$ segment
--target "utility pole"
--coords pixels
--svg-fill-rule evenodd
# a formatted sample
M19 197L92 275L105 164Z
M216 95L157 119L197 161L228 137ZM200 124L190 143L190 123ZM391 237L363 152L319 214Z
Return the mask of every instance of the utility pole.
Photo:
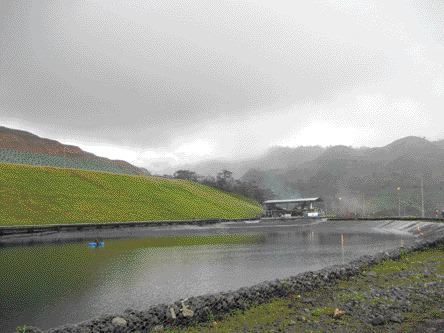
M337 214L339 217L339 213L340 214L342 210L341 207L341 203L342 197L339 197L338 200L339 200L337 208Z
M364 194L365 193L361 192L362 198L361 197L362 202L361 200L362 204L362 215L364 218L365 214L365 199Z
M426 217L425 216L424 201L424 180L422 176L421 179L421 202L422 214L422 218Z
M398 198L398 216L401 216L401 208L400 193L400 189L402 188L398 187L397 186Z

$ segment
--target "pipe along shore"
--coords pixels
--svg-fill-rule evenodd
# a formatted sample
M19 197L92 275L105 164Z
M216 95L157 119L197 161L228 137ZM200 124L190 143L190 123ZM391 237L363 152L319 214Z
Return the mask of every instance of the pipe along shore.
M264 282L248 287L241 288L237 290L193 297L175 302L171 304L162 304L150 307L142 311L129 309L120 314L104 315L78 324L62 326L44 331L34 328L30 328L25 332L42 333L54 333L71 332L75 333L98 332L148 332L154 329L173 327L185 327L189 325L221 319L236 310L245 310L257 305L267 302L277 297L284 297L295 294L301 294L334 284L342 280L346 280L367 270L371 267L388 259L396 260L406 253L444 245L444 224L429 222L418 222L388 221L384 228L389 229L391 225L396 228L410 231L421 230L415 243L388 251L361 257L346 264L332 266L315 271L306 272L287 278Z
M95 223L83 223L61 224L39 225L7 226L0 226L0 246L19 245L29 245L43 243L56 243L75 242L87 240L93 240L98 238L105 239L127 238L136 237L142 228L164 227L169 226L201 226L212 225L225 222L235 222L256 221L261 217L255 217L253 218L227 219L219 218L215 219L177 220L164 220L142 221ZM417 221L444 222L444 218L426 218L404 217L382 217L378 218L362 217L353 218L343 217L326 218L329 221ZM298 219L294 219L294 223L298 224Z
M184 226L188 225L193 226L199 226L212 225L220 223L234 221L232 222L254 221L260 218L223 219L222 218L214 219L178 220L164 220L142 221L95 223L82 223L62 224L40 225L8 226L0 226L0 246L15 245L27 245L43 243L75 242L99 238L103 239L120 238L129 238L138 236L141 230L146 228Z

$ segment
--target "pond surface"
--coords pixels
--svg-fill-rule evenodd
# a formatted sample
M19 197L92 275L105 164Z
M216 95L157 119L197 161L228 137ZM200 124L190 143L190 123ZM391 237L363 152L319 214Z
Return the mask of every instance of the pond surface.
M105 248L87 248L87 241L79 243L42 245L0 248L0 332L13 332L16 326L26 324L46 329L68 323L76 323L104 313L121 312L128 308L143 309L155 304L175 301L181 298L249 286L262 281L285 277L339 263L343 263L363 255L374 253L414 241L414 237L403 232L389 232L378 228L378 222L327 222L303 225L265 225L261 223L241 223L237 222L205 227L178 227L152 228L151 236L132 239L119 239L105 240ZM227 234L246 235L247 237L235 237L235 242L212 244L198 239L202 235L222 235ZM197 241L180 243L181 236L195 237ZM177 236L176 242L167 241L169 236Z

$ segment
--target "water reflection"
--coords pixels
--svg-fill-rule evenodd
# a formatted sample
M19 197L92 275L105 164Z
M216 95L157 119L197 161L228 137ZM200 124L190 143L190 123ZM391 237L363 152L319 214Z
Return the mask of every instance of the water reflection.
M266 228L260 231L262 237L253 242L226 244L207 244L187 246L151 246L159 241L148 238L125 240L107 240L104 249L89 249L84 243L72 244L6 248L0 249L0 266L5 269L0 270L0 313L8 320L0 320L0 331L13 331L17 325L27 324L47 328L70 322L77 322L102 313L119 312L129 307L142 309L154 304L173 301L195 295L238 288L267 280L289 276L308 270L319 269L328 265L343 263L362 255L394 247L401 242L412 240L407 235L373 233L366 229L354 232L331 224L296 228ZM250 229L236 228L236 233L248 233Z

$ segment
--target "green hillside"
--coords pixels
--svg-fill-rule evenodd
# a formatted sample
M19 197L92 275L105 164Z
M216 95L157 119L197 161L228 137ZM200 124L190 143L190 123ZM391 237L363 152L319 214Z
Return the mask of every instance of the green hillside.
M157 220L219 218L239 218L257 216L261 211L260 206L252 201L196 183L177 179L166 179L158 177L124 175L72 169L64 169L0 163L0 224L9 225L72 223Z

